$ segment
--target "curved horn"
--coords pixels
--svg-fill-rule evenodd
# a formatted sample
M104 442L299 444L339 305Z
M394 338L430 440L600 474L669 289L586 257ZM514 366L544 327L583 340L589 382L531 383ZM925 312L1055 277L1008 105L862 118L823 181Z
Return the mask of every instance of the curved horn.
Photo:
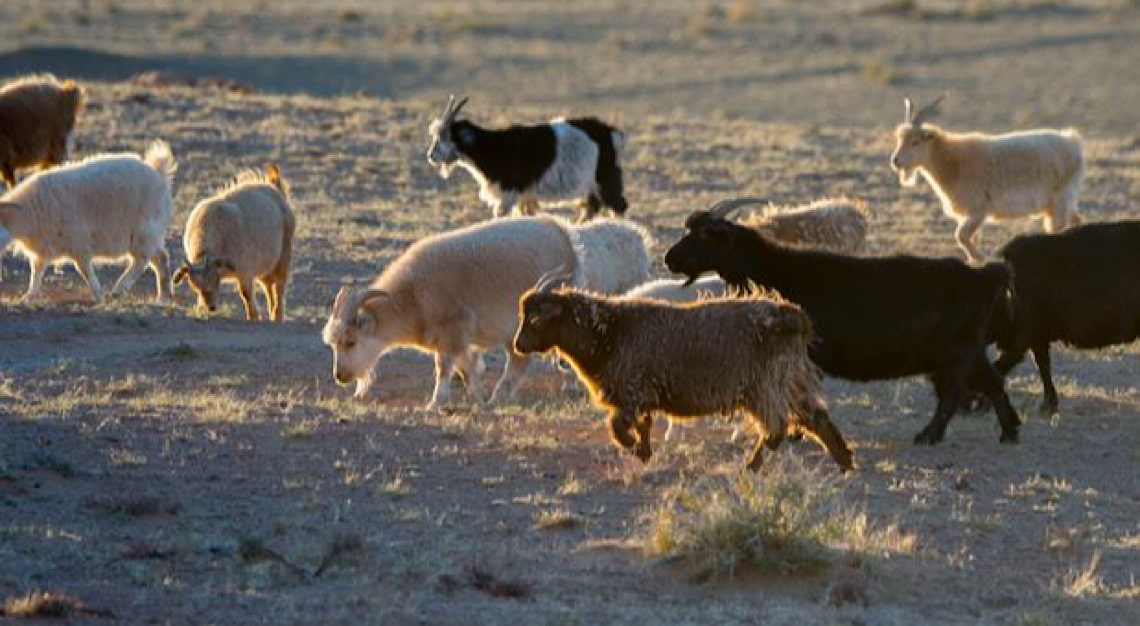
M722 200L711 206L707 211L710 216L717 219L728 219L728 215L734 210L743 206L755 204L770 204L769 200L764 198L742 197Z
M924 107L916 113L914 115L911 123L915 128L919 128L924 121L929 117L933 115L937 112L937 108L945 98L947 94L942 94L930 104Z
M346 285L341 287L336 296L333 305L331 313L333 317L339 317L344 311L351 297L352 288Z
M454 94L449 94L448 100L443 110L440 114L439 118L442 120L446 120L450 114L454 105L455 99Z
M467 103L469 99L467 96L464 96L454 107L451 111L449 119L454 119L458 115L461 110Z
M535 292L542 293L550 292L555 287L569 283L573 276L572 272L567 271L565 264L560 266L543 274L536 283L533 289Z
M384 298L389 297L389 293L381 289L368 289L359 295L355 300L355 305L352 309L356 310L370 300L383 297Z

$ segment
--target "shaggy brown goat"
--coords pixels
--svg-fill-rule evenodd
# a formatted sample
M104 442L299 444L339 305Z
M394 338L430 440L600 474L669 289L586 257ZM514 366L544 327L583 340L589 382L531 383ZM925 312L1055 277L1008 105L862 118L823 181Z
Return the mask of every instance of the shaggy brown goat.
M520 299L520 325L513 346L522 354L554 350L569 362L590 391L595 403L611 411L608 422L613 441L646 462L651 458L650 432L654 410L683 418L745 410L761 436L747 464L751 470L759 469L763 447L775 450L787 434L801 432L818 441L843 471L853 468L851 450L829 418L820 393L820 372L809 360L807 348L812 332L809 317L796 305L766 297L722 298L684 304L601 296L566 288L551 289L547 280Z
M49 74L23 77L0 87L0 173L9 188L17 186L16 172L21 169L36 167L43 169L60 164L68 158L69 138L86 100L84 88L69 80L61 82Z

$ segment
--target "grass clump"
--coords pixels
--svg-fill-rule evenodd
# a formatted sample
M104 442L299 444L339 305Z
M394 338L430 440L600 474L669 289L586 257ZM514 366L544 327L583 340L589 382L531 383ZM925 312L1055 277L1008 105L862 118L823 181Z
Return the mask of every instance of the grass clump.
M749 567L766 572L797 573L822 569L846 553L909 552L913 547L913 537L903 534L895 527L875 528L864 513L846 503L835 477L785 455L766 466L762 475L744 473L730 477L708 477L670 489L650 514L648 549L654 555L694 560L699 578L732 577L740 567Z

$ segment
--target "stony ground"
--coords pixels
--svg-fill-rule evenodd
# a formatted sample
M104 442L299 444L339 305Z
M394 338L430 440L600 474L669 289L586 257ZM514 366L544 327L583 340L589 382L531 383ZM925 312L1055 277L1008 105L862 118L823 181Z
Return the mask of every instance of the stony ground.
M554 371L540 368L510 406L438 416L418 412L430 392L430 362L421 354L397 352L384 360L378 400L359 404L333 382L319 330L338 285L368 280L417 237L486 219L472 183L461 175L443 182L424 163L427 124L448 91L471 93L471 115L493 123L590 110L618 120L633 138L624 155L632 217L653 230L657 258L679 236L685 214L729 194L756 194L784 203L837 193L866 199L873 209L869 253L955 254L951 228L928 188L900 189L886 165L902 92L928 97L948 89L945 125L995 130L1028 125L1075 125L1084 132L1089 165L1081 209L1091 221L1130 217L1140 190L1140 139L1135 120L1140 12L1129 2L785 3L309 2L283 0L232 11L220 2L12 2L0 6L0 73L47 69L88 81L92 99L77 135L81 153L140 149L153 136L170 140L180 161L170 251L181 259L181 224L192 205L243 168L277 161L295 189L300 241L285 325L246 325L235 294L215 318L197 316L185 291L175 306L150 305L147 278L129 298L92 308L72 269L50 278L48 302L29 307L16 303L28 277L23 262L7 256L0 296L0 596L15 597L35 589L67 592L127 623L493 624L520 618L543 624L659 623L1016 624L1132 623L1138 618L1140 407L1136 346L1089 354L1057 349L1055 372L1063 402L1059 417L1036 415L1040 384L1030 363L1009 378L1011 397L1026 421L1019 447L1002 447L992 415L959 417L941 446L917 449L908 442L933 411L933 396L924 380L859 385L828 381L834 417L857 451L858 471L837 477L814 445L789 445L779 453L816 467L877 525L898 524L914 546L860 555L859 563L793 576L744 572L731 581L700 582L645 553L651 509L673 486L737 472L751 442L729 443L730 421L714 420L666 444L646 469L613 450L590 403L562 393ZM129 76L150 68L237 80L260 93L131 84ZM828 589L851 577L868 600L835 608L824 601ZM984 249L1040 225L1029 221L985 227Z

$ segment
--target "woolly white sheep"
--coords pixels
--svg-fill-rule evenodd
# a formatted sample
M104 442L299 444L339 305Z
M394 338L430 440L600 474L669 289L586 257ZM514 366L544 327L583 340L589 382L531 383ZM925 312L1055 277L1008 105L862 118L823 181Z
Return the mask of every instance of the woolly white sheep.
M340 384L356 383L356 396L364 397L373 383L375 364L387 350L402 345L435 354L435 388L426 410L438 410L450 400L452 372L458 373L478 402L482 400L477 386L471 379L477 368L474 349L506 348L508 363L489 400L493 403L509 396L529 365L531 358L514 353L510 348L517 323L517 299L544 274L560 268L574 273L577 269L575 250L561 222L547 217L514 217L479 224L419 240L388 266L366 291L356 292L345 286L338 293L321 338L333 351L333 374Z
M944 213L958 222L955 235L958 244L971 262L980 263L985 257L977 248L978 228L987 220L1001 220L1036 215L1043 216L1045 232L1056 232L1080 223L1078 200L1084 169L1081 140L1076 130L1039 129L998 135L978 133L954 133L925 122L941 101L941 97L916 113L910 98L905 99L905 121L896 128L896 146L890 160L902 186L914 186L919 174L932 186L941 201Z
M41 294L43 274L48 264L60 259L69 260L86 281L96 302L103 301L103 290L94 269L93 261L128 259L129 265L116 282L111 293L118 295L129 289L149 264L156 276L156 300L161 301L169 294L170 288L164 237L173 213L172 186L176 163L168 143L154 140L142 158L132 153L103 154L36 173L0 198L0 225L9 231L19 251L27 257L31 269L30 285L23 299L28 302Z
M215 311L222 281L236 281L248 321L259 319L253 288L255 281L265 294L270 318L280 323L284 318L284 300L290 271L295 225L295 217L290 202L288 186L275 165L269 164L264 174L254 171L245 172L223 190L198 204L189 215L183 239L187 260L173 275L174 285L186 280L197 296L199 308Z
M84 106L86 95L82 87L70 80L61 82L50 74L21 77L0 87L0 174L10 188L17 186L16 173L22 169L37 167L44 169L61 163L68 158L71 133Z

